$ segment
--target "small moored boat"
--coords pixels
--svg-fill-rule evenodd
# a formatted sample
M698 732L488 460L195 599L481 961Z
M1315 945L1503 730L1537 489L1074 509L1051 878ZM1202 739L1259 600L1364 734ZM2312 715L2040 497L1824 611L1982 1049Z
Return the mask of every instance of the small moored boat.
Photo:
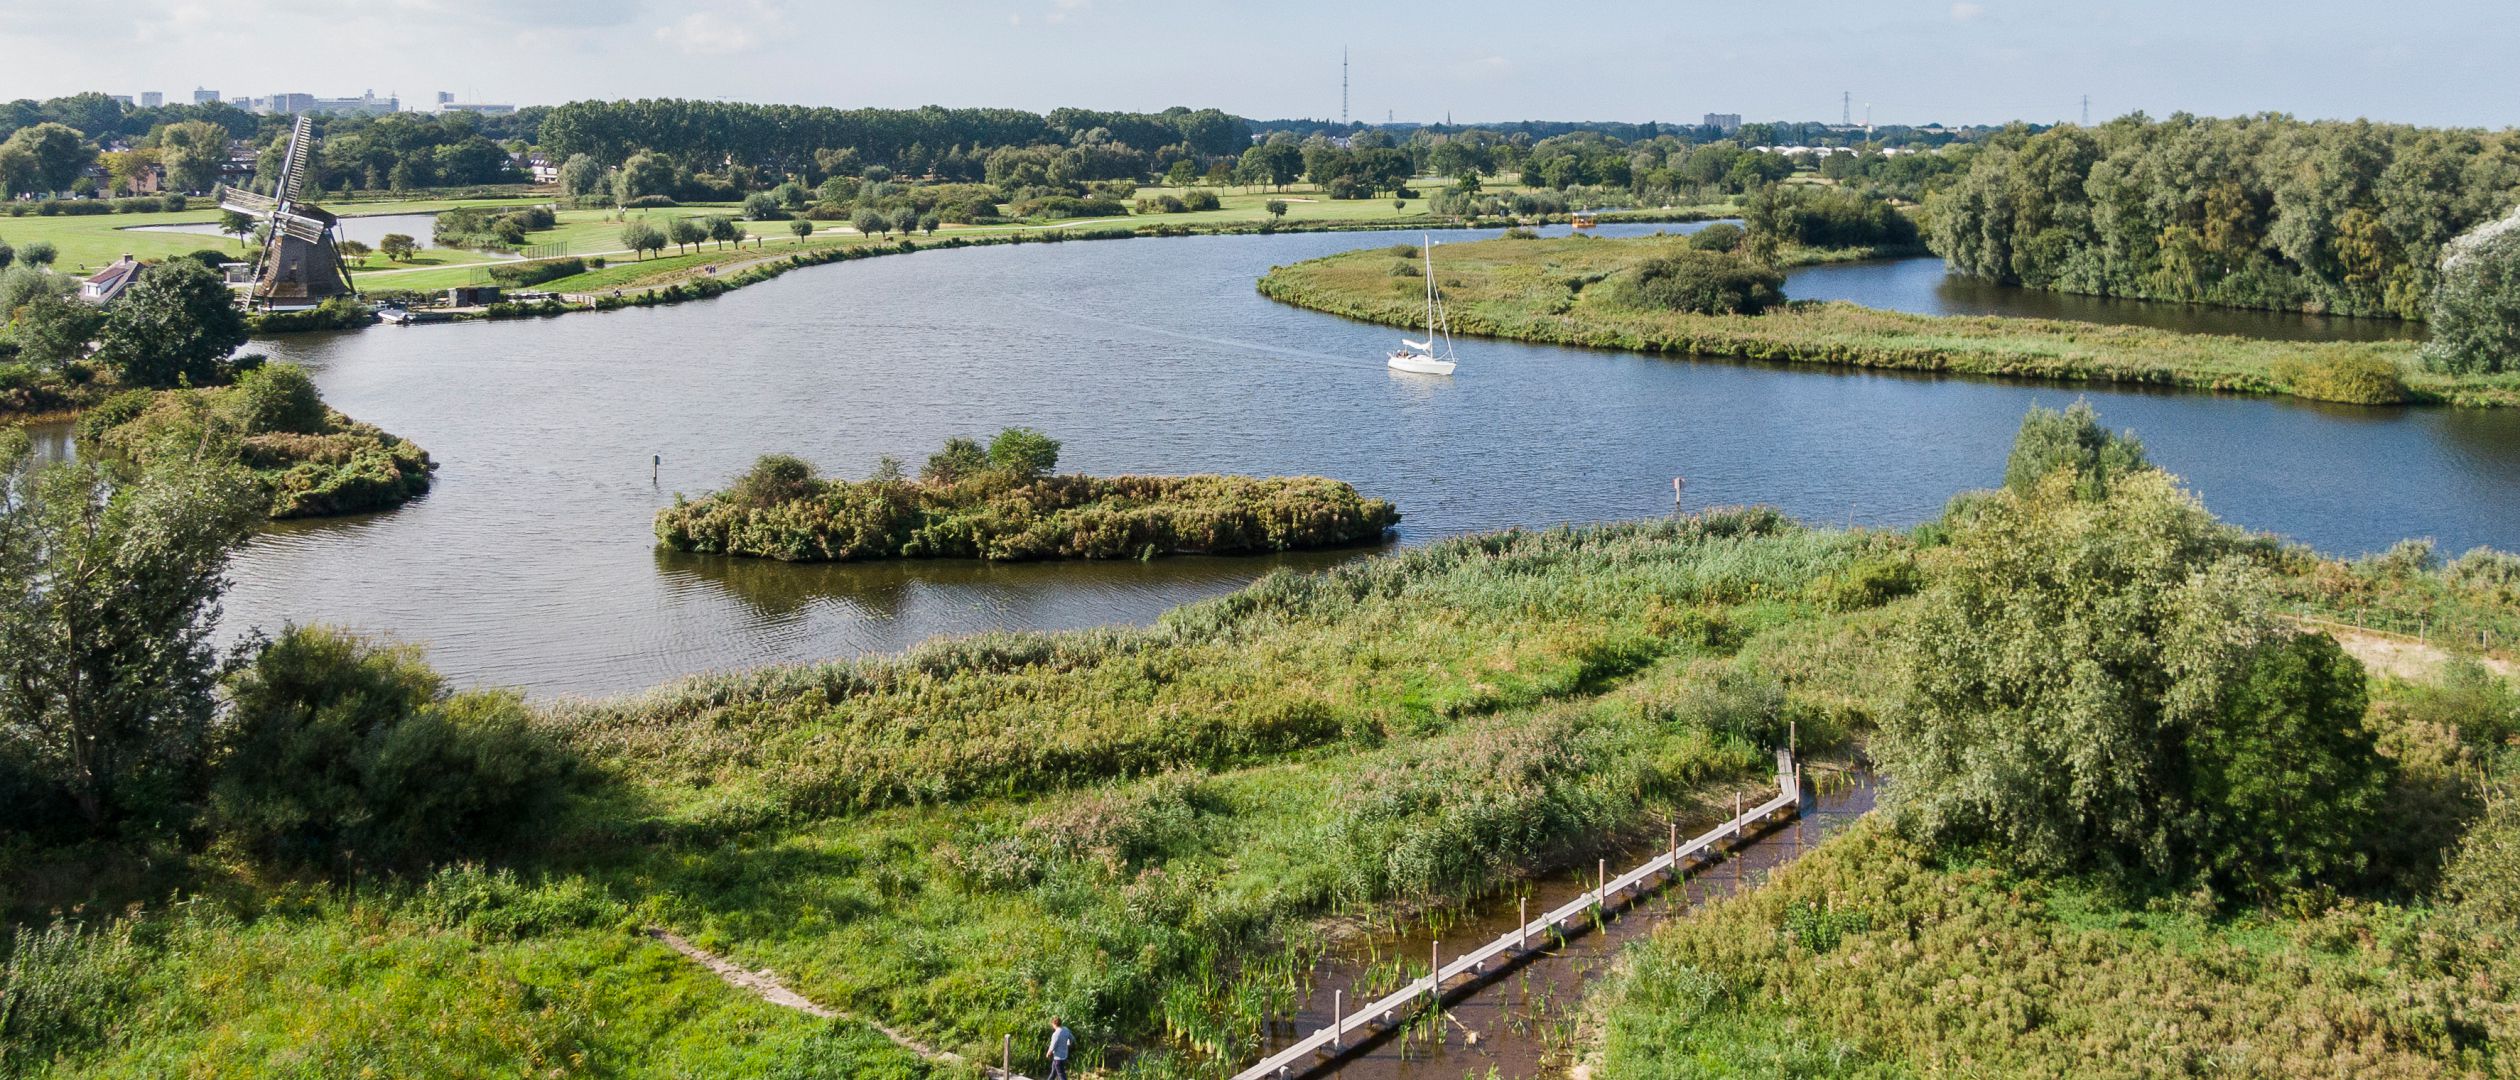
M1422 236L1423 270L1426 286L1427 333L1425 342L1401 338L1402 348L1390 352L1387 363L1391 369L1412 373L1449 376L1455 370L1457 359L1454 354L1431 259L1431 237Z

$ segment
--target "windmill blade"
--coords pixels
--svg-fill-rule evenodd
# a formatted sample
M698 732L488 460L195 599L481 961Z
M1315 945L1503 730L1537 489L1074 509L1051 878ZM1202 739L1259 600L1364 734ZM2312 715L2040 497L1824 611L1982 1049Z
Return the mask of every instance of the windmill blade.
M313 139L313 118L302 114L297 117L282 164L281 171L275 190L282 202L294 202L300 197Z
M224 209L256 217L266 216L276 208L276 202L271 197L221 184L216 193L218 204Z
M322 239L328 226L322 220L282 210L272 214L273 225L281 232L300 240L312 243Z

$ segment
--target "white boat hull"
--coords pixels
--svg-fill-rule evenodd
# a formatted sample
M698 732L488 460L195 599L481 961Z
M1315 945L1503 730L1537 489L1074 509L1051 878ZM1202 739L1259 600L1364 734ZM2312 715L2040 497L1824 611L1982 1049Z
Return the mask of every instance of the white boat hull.
M1388 365L1391 369L1414 373L1437 375L1449 375L1454 372L1456 361L1440 359L1428 355L1411 353L1393 353L1388 359Z

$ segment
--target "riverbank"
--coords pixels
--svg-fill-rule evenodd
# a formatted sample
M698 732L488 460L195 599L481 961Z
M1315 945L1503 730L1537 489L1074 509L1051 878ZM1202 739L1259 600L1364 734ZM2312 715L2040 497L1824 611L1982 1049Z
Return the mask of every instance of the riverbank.
M863 1020L826 1021L764 1006L658 943L653 926L826 1006L973 1060L992 1061L1010 1032L1023 1059L1038 1059L1041 1015L1062 1014L1080 1034L1080 1066L1121 1076L1223 1075L1255 1058L1265 1030L1296 1012L1341 928L1433 913L1664 835L1665 821L1724 817L1732 793L1761 783L1789 726L1807 751L1843 745L1872 726L1896 677L1893 633L1940 570L1936 533L1814 529L1755 509L1591 528L1466 536L1312 575L1278 574L1230 596L1177 609L1150 627L952 638L894 657L733 673L534 712L530 729L570 762L566 804L510 846L354 886L269 880L228 859L51 864L29 848L0 848L0 905L42 939L47 1005L11 1031L36 1077L112 1076L173 1055L222 1074L291 1064L501 1072L573 1061L592 1072L640 1065L722 1075L769 1075L792 1063L931 1075ZM2011 954L1984 959L1985 921L1953 914L1929 871L1866 859L1892 877L1789 877L1665 933L1703 943L1716 978L1803 983L1853 961L1896 963L1908 925L1936 926L1934 972L1956 984L2014 980ZM1755 1008L1738 1026L1695 1029L1696 1043L1755 1054L1800 1023L1754 983L1720 981L1716 999ZM1919 1016L1918 1045L2043 1047L2041 1030ZM2321 1033L2326 1006L2370 1007L2367 993L2294 993L2272 978L2251 981L2252 1001ZM2134 940L2149 958L2198 924L2127 912L2137 922L2066 954L2075 964L2105 964L2091 948ZM1650 990L1669 964L1626 977L1622 1022L1664 1023L1673 990ZM2481 604L2491 581L2403 560L2368 572L2435 577ZM2032 904L1982 876L1954 880L1975 906ZM2077 1048L2103 1054L2130 1030L2101 1013ZM2287 579L2322 581L2316 559L2271 559ZM43 913L84 903L99 914L84 931ZM2194 963L2146 993L2209 986ZM1826 1000L1854 1002L1877 980L1849 979ZM126 911L122 902L174 893L177 904Z
M282 1058L324 1070L351 1057L382 1067L502 1071L560 1060L757 1076L806 1059L843 1072L898 1061L854 1026L758 1009L643 933L658 926L817 1001L975 1060L994 1060L1004 1034L1035 1060L1043 1009L1070 1020L1085 1069L1148 1077L1229 1072L1305 982L1339 915L1438 908L1660 830L1666 816L1702 817L1764 776L1790 700L1807 746L1831 743L1868 651L1812 647L1861 635L1877 614L1803 598L1899 537L1809 530L1756 511L1635 525L1463 538L1318 575L1278 575L1236 595L1179 609L1152 627L944 640L905 656L701 678L638 696L544 710L533 726L577 764L569 806L492 860L340 887L267 885L211 862L158 868L139 893L188 897L165 910L115 917L52 950L79 975L49 984L99 1007L20 1035L34 1076L110 1075L173 1054L216 1072L254 1071ZM3 876L9 910L41 927L67 878L21 861ZM362 965L341 969L338 952L356 939ZM128 1022L87 1030L81 1017L112 1014Z
M818 479L808 472L764 481L756 478L795 459L768 459L730 490L667 506L656 515L655 532L662 545L677 551L808 563L898 558L956 558L992 561L1151 558L1181 554L1243 554L1353 546L1382 540L1401 518L1390 502L1363 497L1347 483L1317 477L1263 478L1240 476L1021 476L990 472L956 480L880 479L858 482Z
M2290 343L2046 320L1905 314L1836 303L1794 304L1756 316L1702 315L1631 308L1598 286L1687 245L1682 237L1627 239L1494 240L1447 246L1438 264L1452 327L1458 333L1561 344L1760 361L2041 379L2069 383L2162 386L2368 404L2408 402L2501 407L2520 405L2520 376L2443 376L2415 366L2413 342ZM1369 249L1274 268L1257 283L1262 295L1298 306L1378 323L1407 327L1424 321L1421 281L1394 276L1394 255Z

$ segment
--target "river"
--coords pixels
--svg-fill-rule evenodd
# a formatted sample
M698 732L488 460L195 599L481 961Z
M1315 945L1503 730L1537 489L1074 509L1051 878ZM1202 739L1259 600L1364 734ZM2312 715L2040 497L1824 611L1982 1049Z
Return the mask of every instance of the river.
M762 452L792 452L852 478L889 452L914 463L948 436L1031 424L1065 441L1062 468L1094 472L1317 473L1345 479L1403 508L1402 544L1473 530L1632 518L1669 512L1673 476L1686 476L1688 505L1767 503L1814 522L1906 525L1932 517L1955 491L1996 483L2022 411L2085 394L2227 518L2349 555L2411 536L2520 549L2520 412L2328 406L2189 393L2102 391L1897 373L1835 372L1470 340L1450 380L1395 374L1381 364L1395 331L1278 305L1252 289L1268 266L1410 237L1336 233L1034 244L919 253L805 269L710 301L541 320L466 323L277 338L255 347L308 366L335 407L420 442L444 463L434 492L399 511L357 519L284 525L256 538L235 563L231 629L323 620L422 644L459 685L513 685L535 695L624 692L700 671L898 650L936 634L1145 621L1175 604L1228 591L1274 566L1323 566L1358 554L1008 566L938 563L800 567L658 553L649 519L677 493L713 490Z

